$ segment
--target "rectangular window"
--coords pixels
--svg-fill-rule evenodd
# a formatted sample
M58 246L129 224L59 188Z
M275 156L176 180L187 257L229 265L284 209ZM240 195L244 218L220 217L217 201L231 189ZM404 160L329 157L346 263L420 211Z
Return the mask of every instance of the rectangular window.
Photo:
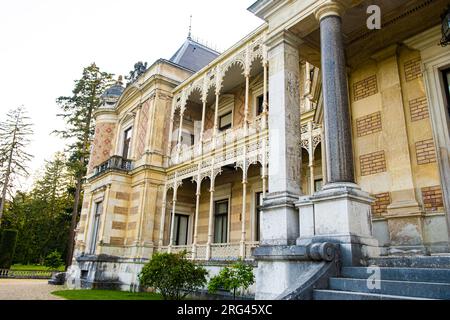
M263 113L264 107L264 97L265 96L261 95L257 97L257 116L258 116ZM268 92L267 94L267 100L268 98Z
M260 231L261 217L261 210L263 202L263 192L259 192L255 194L256 199L255 200L255 239L253 240L257 241L260 241L261 237Z
M228 243L228 207L229 205L228 200L215 201L214 222L214 243Z
M174 235L173 237L174 241L174 245L180 246L183 245L187 245L188 243L188 236L189 220L189 216L180 214L175 214L174 229Z
M450 117L450 69L447 69L443 71L444 84L445 88L447 103L447 110Z
M96 246L98 238L98 232L100 220L100 217L102 213L103 209L103 202L101 201L96 203L95 204L95 210L93 220L91 238L90 246L89 250L89 254L95 254Z
M219 129L220 131L224 131L231 128L232 126L232 113L231 111L223 115L219 116Z
M122 156L124 159L128 159L130 156L131 143L132 131L132 126L124 131L123 140L123 147Z
M315 186L314 191L315 189L315 192L321 191L323 186L323 181L322 179L318 179L314 181Z

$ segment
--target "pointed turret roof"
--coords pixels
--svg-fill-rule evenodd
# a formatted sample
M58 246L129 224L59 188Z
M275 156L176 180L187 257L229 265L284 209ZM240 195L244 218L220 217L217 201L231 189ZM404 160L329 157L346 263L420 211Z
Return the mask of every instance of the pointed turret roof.
M195 41L189 36L183 44L170 59L170 61L183 67L196 72L204 67L220 55L220 53L200 43Z

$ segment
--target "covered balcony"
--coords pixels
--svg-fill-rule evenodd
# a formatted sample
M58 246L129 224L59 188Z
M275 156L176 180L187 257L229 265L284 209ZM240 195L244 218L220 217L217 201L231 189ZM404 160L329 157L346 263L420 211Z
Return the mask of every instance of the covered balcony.
M260 207L265 193L264 170L260 163L258 161L242 167L240 164L228 165L212 172L208 175L187 178L168 186L165 192L160 224L159 252L177 252L186 251L191 259L200 260L231 261L239 258L248 260L252 259L251 254L253 248L259 246L260 232Z
M207 67L193 76L176 89L172 109L170 128L170 140L169 145L170 155L169 166L179 165L209 154L213 152L217 153L227 149L233 148L246 139L264 132L267 128L268 100L268 64L263 43L265 28L261 28L229 50Z

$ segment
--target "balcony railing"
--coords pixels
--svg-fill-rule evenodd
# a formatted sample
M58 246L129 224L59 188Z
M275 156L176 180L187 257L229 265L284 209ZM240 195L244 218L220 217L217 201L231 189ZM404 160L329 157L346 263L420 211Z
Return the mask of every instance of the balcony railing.
M133 169L133 164L132 160L126 159L120 156L113 156L98 166L94 167L94 169L93 176L97 176L102 174L109 170L114 170L123 171L127 172Z
M199 143L190 146L183 144L178 144L173 147L171 153L171 164L174 165L186 162L194 159L204 154L206 154L214 150L230 147L247 136L251 136L264 131L267 127L267 121L263 116L259 116L250 123L247 131L242 127L231 129L218 133L215 137L211 137Z

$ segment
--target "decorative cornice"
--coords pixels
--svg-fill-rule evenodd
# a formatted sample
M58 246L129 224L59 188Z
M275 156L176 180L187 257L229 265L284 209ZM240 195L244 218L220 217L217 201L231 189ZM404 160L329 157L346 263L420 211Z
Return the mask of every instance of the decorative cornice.
M441 28L442 26L438 25L434 27L412 37L402 42L410 48L420 51L433 46L438 46L440 39L442 37Z

